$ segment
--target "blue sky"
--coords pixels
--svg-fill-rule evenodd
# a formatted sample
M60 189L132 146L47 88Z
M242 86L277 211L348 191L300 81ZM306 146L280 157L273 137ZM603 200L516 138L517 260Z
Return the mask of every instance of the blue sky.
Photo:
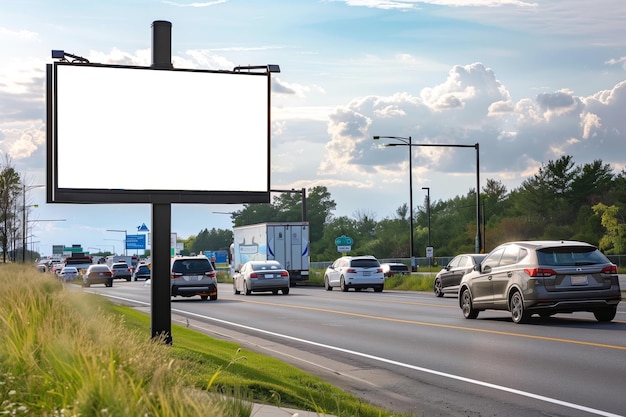
M626 3L622 0L433 0L415 1L375 0L269 1L218 0L205 2L146 0L92 1L0 0L0 149L3 162L9 156L30 187L45 183L45 63L51 63L51 49L58 49L102 63L150 66L152 21L164 20L172 22L172 61L176 68L231 69L238 65L280 64L281 73L273 76L271 185L276 190L326 185L337 204L336 216L366 213L379 220L394 216L397 208L408 201L408 149L385 148L371 139L373 135L411 137L415 143L480 144L481 187L490 179L500 180L511 190L537 171L541 164L571 154L578 165L600 159L618 172L625 168L626 122ZM27 195L29 209L29 242L43 254L51 253L52 245L63 244L122 251L123 234L106 229L126 230L133 235L141 224L151 225L150 205L80 205L46 204L43 188L33 188ZM475 153L470 149L423 147L413 148L413 181L415 210L424 205L425 192L420 187L430 187L432 201L450 198L475 188ZM185 238L207 228L231 228L230 216L216 213L237 210L242 206L216 205L172 205L172 231ZM84 160L77 161L77 172L89 175L89 158L97 154L99 145L86 140ZM207 169L207 183L235 173L213 172ZM184 181L185 164L172 163L170 169ZM137 163L141 155L125 155L127 163ZM236 153L233 149L233 169L236 165Z

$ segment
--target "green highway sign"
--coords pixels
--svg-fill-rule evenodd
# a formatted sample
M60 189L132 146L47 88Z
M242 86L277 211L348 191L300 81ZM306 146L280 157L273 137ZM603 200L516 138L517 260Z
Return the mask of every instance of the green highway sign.
M335 245L338 246L351 246L353 243L353 239L344 235L341 236L336 238L335 241Z

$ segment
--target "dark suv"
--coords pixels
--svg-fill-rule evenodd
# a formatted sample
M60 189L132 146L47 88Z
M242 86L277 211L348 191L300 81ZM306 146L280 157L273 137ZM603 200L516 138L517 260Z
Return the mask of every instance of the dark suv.
M212 264L206 256L184 256L171 259L171 296L175 296L190 297L198 295L203 300L217 300L217 283L216 272Z
M497 247L471 272L464 275L461 281L459 291L459 304L465 318L475 319L481 311L489 309L510 311L514 323L525 323L534 313L546 318L557 313L570 313L580 311L592 312L599 322L607 322L614 319L621 294L616 266L592 244L574 241L522 241L503 244Z

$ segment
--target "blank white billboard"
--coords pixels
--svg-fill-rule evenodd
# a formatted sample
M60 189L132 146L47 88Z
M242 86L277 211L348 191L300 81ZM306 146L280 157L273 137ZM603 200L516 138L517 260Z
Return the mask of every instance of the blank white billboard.
M54 63L52 99L47 102L53 111L48 113L53 125L48 142L54 152L49 153L53 186L59 202L68 191L70 196L86 192L88 203L92 194L132 195L132 201L151 202L150 192L174 193L178 202L198 202L197 194L192 200L180 199L180 192L213 195L207 202L219 202L215 195L269 193L269 123L270 89L269 74L186 70L168 70L138 67Z

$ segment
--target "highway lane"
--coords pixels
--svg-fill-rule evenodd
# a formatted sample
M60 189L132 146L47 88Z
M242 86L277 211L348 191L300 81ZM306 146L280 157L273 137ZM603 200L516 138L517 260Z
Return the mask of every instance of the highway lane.
M288 296L266 294L232 295L232 285L221 284L218 302L176 298L172 300L173 319L219 337L229 338L317 373L334 383L398 411L412 411L425 415L624 415L626 411L626 360L626 314L623 303L614 323L597 323L591 314L559 315L549 319L534 319L530 325L514 325L506 312L482 312L477 320L464 320L453 296L439 299L428 293L386 291L382 293L325 291L319 288L295 287ZM96 292L149 303L150 291L143 282L129 283L116 281L113 288L90 288Z

